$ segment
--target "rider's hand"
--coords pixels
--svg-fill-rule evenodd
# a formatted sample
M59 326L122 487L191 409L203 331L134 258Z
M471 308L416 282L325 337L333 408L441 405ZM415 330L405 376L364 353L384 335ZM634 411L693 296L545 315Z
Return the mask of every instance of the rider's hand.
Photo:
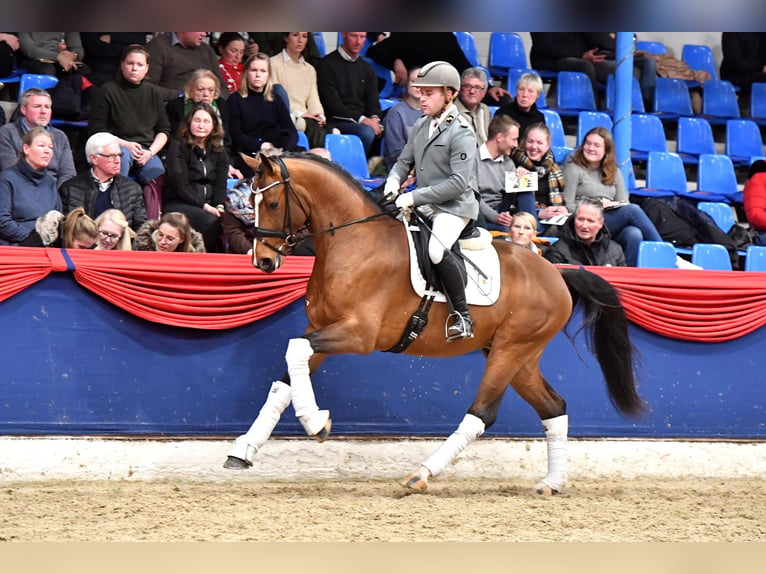
M412 193L407 193L400 195L396 198L395 205L399 208L403 210L409 210L414 204L414 197Z
M384 187L383 194L386 200L393 201L399 194L400 184L396 179L390 178L386 180Z

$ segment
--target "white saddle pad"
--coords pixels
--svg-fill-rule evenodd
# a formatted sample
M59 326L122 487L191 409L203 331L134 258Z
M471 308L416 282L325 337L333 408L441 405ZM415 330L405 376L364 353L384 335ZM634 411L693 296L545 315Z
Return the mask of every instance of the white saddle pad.
M468 250L461 241L461 249L466 258L470 260L474 265L467 261L465 265L468 276L466 290L467 304L485 306L494 304L499 296L500 288L500 274L499 257L492 243L488 241L486 247L478 250ZM410 255L410 272L412 287L418 296L435 295L435 301L446 302L446 296L441 292L426 289L426 282L419 268L412 233L421 233L417 227L411 227L404 221Z

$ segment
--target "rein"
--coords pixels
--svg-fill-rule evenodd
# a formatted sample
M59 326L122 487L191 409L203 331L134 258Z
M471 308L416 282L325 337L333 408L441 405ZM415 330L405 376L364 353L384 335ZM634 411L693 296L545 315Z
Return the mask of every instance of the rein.
M255 233L255 238L258 242L283 256L287 255L282 249L286 247L292 248L299 244L319 235L326 233L334 235L335 231L350 226L370 221L389 214L385 212L378 213L338 225L331 225L326 229L297 236L292 223L289 204L290 196L294 196L301 210L306 217L308 226L309 215L300 197L295 191L292 186L289 172L283 160L278 156L272 156L270 159L276 162L280 166L281 179L273 182L262 188L253 188L255 181L251 185L251 192L255 195L262 194L266 191L278 185L285 185L285 216L283 222L283 229L288 229L288 231L264 228L256 225L254 229ZM264 238L278 238L284 240L283 244L277 247L271 245L265 242Z

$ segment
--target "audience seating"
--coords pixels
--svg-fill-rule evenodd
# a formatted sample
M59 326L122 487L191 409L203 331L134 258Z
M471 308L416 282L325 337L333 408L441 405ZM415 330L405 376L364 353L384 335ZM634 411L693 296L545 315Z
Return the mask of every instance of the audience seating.
M526 50L522 39L520 35L516 33L493 32L490 34L488 58L488 65L490 73L494 76L499 77L507 77L510 69L517 68L525 69L529 67Z
M33 87L48 90L52 89L57 85L59 80L56 76L40 74L22 74L19 87L19 102L24 91ZM51 118L50 125L59 128L71 128L79 130L87 128L88 124L87 120L75 121L71 121L55 118Z
M297 129L298 137L298 145L303 147L307 150L311 149L310 148L310 145L307 136L304 131L298 130Z
M704 195L710 201L718 201L726 203L742 203L743 199L742 194L738 187L737 178L734 166L730 158L724 154L706 154L700 154L697 177L697 196Z
M697 265L707 270L711 270L732 271L731 259L727 250L723 245L710 243L696 243L692 249L692 256L691 260L692 264Z
M683 163L680 157L676 153L664 151L650 151L648 154L646 187L632 189L631 193L639 196L658 197L665 197L686 193L688 189L688 184Z
M763 143L759 127L753 120L747 119L731 119L726 122L725 151L735 165L739 165L749 166L752 162L750 158L764 156L764 150Z
M644 51L651 54L667 54L667 49L664 43L656 41L646 41L636 40L636 51Z
M580 111L587 110L596 111L597 107L592 84L590 80L586 74L580 72L564 71L560 71L557 76L556 99L556 110L560 116L576 116Z
M694 117L679 117L677 127L677 142L676 153L678 153L686 164L698 164L700 154L716 154L715 138L710 125L704 118Z
M657 77L655 88L654 109L653 113L666 121L676 121L682 116L694 116L689 89L686 83L682 80L674 78L669 78Z
M480 61L474 35L470 32L454 32L460 46L467 59L472 66L480 66Z
M697 205L698 209L710 215L713 219L718 227L725 233L727 233L735 223L735 218L730 206L726 203L722 202L700 201Z
M766 83L755 82L751 85L750 98L750 107L749 118L762 126L766 126Z
M676 261L677 255L676 250L672 243L663 241L651 241L643 240L639 245L637 263L637 267L650 268L676 268Z
M333 161L341 165L345 169L367 189L370 189L384 183L384 178L371 178L368 169L368 165L363 144L360 138L353 134L334 134L330 133L325 136L325 147L331 155Z
M713 80L718 80L718 73L717 68L711 47L706 45L683 44L681 58L693 70L700 70L708 72Z
M511 68L508 72L506 83L506 88L511 95L511 96L515 98L516 90L516 84L521 76L527 73L536 73L536 71L528 68ZM544 89L540 94L536 102L538 109L547 107L547 101Z
M632 160L644 162L648 159L649 153L653 151L664 152L668 151L666 136L662 122L659 117L650 114L634 113L631 116L631 139L630 152Z
M594 127L604 127L611 132L613 125L610 115L604 112L598 111L582 111L578 114L577 137L577 146L581 144L586 133Z
M645 106L638 79L634 76L632 76L631 108L633 112L645 112ZM614 113L616 93L614 74L608 74L605 90L605 107L610 113Z
M546 125L551 132L551 148L557 163L561 163L566 155L575 149L567 145L566 136L562 121L559 115L555 110L544 108L540 110L544 116Z
M766 246L754 245L749 245L746 251L744 271L751 271L766 272Z
M326 45L324 39L323 32L310 32L313 36L314 41L321 56L324 57L326 54Z
M720 125L725 124L728 119L739 118L740 116L739 106L736 93L733 84L727 81L721 80L708 80L702 84L703 88L702 103L702 114L697 114L705 118L713 125Z

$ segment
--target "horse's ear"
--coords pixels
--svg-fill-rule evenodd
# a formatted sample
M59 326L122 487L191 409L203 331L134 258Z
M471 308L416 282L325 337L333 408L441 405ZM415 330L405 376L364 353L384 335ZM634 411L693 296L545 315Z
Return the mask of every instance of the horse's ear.
M250 156L240 152L241 157L242 157L244 162L255 171L259 169L264 162L267 166L269 162L266 157L262 153L258 153L256 157Z

